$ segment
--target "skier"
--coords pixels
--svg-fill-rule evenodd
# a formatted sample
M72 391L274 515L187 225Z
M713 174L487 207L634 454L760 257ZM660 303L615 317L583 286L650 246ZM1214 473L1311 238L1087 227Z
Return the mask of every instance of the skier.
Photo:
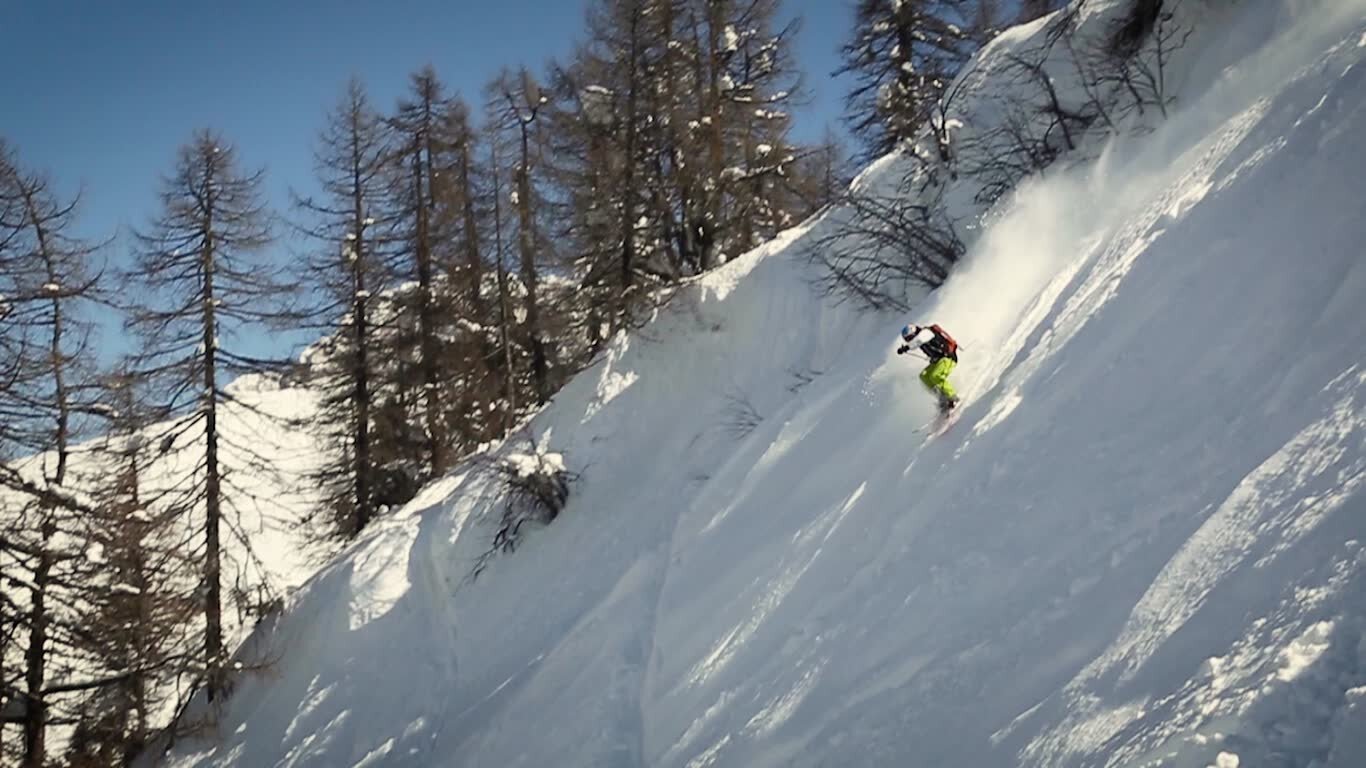
M937 324L932 324L927 326L907 325L901 330L901 336L904 342L897 350L898 355L909 352L915 340L923 331L931 332L931 338L918 346L930 362L920 374L920 379L929 390L938 397L941 412L948 413L958 404L959 398L947 378L958 362L957 354L958 343Z

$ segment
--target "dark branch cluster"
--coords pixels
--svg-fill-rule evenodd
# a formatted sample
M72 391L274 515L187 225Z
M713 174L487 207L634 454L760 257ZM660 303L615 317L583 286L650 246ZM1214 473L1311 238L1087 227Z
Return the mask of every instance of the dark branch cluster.
M953 221L946 216L937 201L926 204L907 203L908 196L855 189L840 198L822 231L808 243L807 254L823 266L819 286L828 294L852 299L869 308L906 310L909 298L924 289L932 289L941 286L966 249Z
M514 552L524 538L524 528L528 525L548 525L558 517L569 501L571 486L579 476L566 469L561 456L533 450L524 454L510 454L489 462L486 469L495 473L502 502L489 548L479 555L469 575L471 582L483 573L497 554Z

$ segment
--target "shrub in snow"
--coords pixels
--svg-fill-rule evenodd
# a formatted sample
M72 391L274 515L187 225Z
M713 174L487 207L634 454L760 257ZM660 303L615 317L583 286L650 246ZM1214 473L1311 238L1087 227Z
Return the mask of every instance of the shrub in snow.
M499 476L504 503L497 522L497 527L489 549L479 557L470 577L475 579L487 566L490 559L499 552L513 552L520 543L525 523L545 525L554 521L566 505L570 494L570 485L578 477L566 469L562 454L537 452L509 454L496 460L492 467Z
M518 530L524 521L531 520L545 524L553 521L560 513L568 500L570 478L559 453L543 454L514 454L504 458L499 467L507 499L502 524L495 538L495 545L508 550L515 548Z

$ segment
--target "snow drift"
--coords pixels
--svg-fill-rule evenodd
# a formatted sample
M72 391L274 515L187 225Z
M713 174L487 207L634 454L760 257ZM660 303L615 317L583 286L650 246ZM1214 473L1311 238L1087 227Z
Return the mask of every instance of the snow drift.
M298 593L280 620L259 630L240 653L277 659L271 671L241 679L215 733L173 745L169 765L334 766L667 766L862 765L1051 766L1362 765L1366 756L1366 265L1360 254L1366 231L1366 2L1205 3L1207 28L1184 65L1185 98L1150 135L1108 143L1098 160L1030 180L996 208L957 273L908 318L866 313L816 296L802 247L830 222L817 220L683 288L657 320L575 379L503 451L557 453L578 477L563 513L470 580L501 506L499 475L473 460L369 531ZM966 398L961 419L941 438L917 433L933 411L911 361L892 354L903 321L942 322L965 346L955 379ZM864 176L872 184L896 164L887 160Z

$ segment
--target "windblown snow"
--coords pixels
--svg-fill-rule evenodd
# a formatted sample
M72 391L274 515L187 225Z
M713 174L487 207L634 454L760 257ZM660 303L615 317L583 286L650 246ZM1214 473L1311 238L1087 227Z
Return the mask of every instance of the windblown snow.
M864 311L819 295L804 250L831 221L818 218L682 289L649 327L616 342L499 452L527 463L550 453L576 476L565 510L471 580L501 508L500 476L474 460L374 527L295 595L279 620L259 629L240 654L274 659L270 670L241 677L213 732L174 744L166 762L175 766L1311 766L1366 766L1366 213L1366 2L1210 2L1184 56L1182 97L1150 134L1109 142L1096 159L1029 180L991 211L960 269L908 317ZM903 322L940 322L964 345L954 380L966 399L960 419L939 438L918 431L933 415L914 360L893 354ZM985 64L1038 30L1013 30L983 54ZM858 182L881 184L901 162L888 157Z

